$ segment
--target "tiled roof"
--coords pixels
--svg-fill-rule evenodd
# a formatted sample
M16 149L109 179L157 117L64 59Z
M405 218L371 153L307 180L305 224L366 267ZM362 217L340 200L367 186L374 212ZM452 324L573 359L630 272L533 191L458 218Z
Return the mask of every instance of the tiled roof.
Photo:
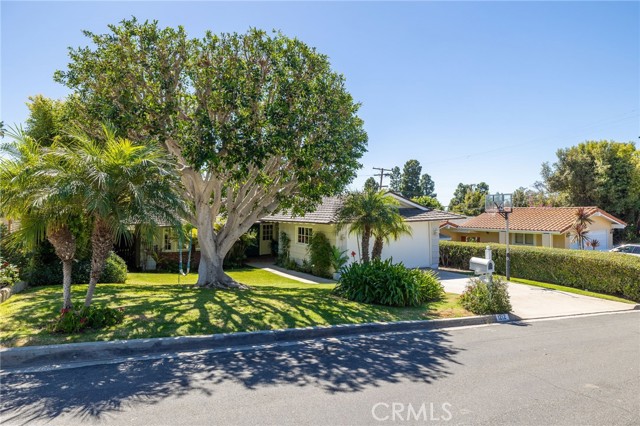
M520 208L513 208L513 212L509 216L509 220L510 230L545 232L555 232L562 233L567 231L573 224L575 220L575 214L579 207L524 207ZM501 229L505 228L505 219L500 215L496 213L484 213L459 225L460 228L471 229ZM588 215L600 214L611 221L626 226L625 222L606 212L596 207L584 207Z
M308 213L303 216L293 216L285 212L278 213L268 216L262 218L261 221L266 222L285 222L306 223L325 224L336 223L337 212L342 205L342 199L339 197L326 197L315 211ZM399 213L404 217L407 222L438 221L460 218L462 216L437 210L424 210L417 208L400 208Z
M342 200L338 197L325 197L315 211L307 213L303 216L293 216L286 212L282 212L261 218L261 221L266 222L289 222L306 223L327 224L336 222L336 216L337 212L342 205Z
M434 221L441 221L450 219L454 219L459 217L458 215L438 210L430 210L426 211L415 208L400 208L399 213L404 217L406 222Z

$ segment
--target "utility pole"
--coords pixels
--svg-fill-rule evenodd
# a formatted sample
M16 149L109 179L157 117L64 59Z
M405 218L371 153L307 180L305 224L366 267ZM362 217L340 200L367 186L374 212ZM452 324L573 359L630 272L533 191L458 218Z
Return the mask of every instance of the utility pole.
M390 175L390 173L385 173L385 170L390 172L392 170L390 169L389 169L373 167L374 170L378 170L380 171L379 176L379 189L382 189L383 187L383 177L389 177Z

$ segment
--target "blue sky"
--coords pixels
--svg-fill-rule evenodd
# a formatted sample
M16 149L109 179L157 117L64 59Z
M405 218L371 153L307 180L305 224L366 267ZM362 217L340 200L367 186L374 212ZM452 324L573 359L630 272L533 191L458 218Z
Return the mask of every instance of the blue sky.
M374 174L372 167L402 166L407 159L417 158L435 181L439 200L447 205L458 183L488 182L491 192L510 192L519 186L529 186L539 178L541 163L554 160L556 150L588 140L640 141L640 2L258 2L1 2L1 117L7 124L22 123L27 115L26 98L39 93L55 98L64 97L68 90L52 81L53 71L67 66L67 46L85 46L87 42L80 30L106 32L106 25L134 15L140 19L156 19L164 26L183 25L191 36L201 36L207 28L215 32L244 31L251 26L266 29L279 29L306 42L329 56L333 69L345 75L350 93L362 104L361 113L369 138L369 148L354 187L361 187L366 178Z

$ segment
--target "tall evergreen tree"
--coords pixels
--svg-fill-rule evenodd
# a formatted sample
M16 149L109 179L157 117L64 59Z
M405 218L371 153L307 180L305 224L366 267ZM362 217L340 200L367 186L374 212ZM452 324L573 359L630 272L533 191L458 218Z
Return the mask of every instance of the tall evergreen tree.
M567 201L569 205L578 206L595 205L625 220L629 225L627 229L629 239L640 238L640 152L633 142L625 143L604 140L600 141L587 141L576 146L556 151L558 159L551 167L548 163L543 164L541 175L550 191L559 192Z
M375 179L373 177L369 177L365 182L364 186L364 190L367 191L377 191L379 190L379 186Z
M422 195L422 192L420 186L420 179L422 168L418 160L412 159L406 162L403 169L401 180L400 191L404 197L410 198Z
M436 199L437 195L434 191L435 187L435 183L434 182L429 174L426 173L421 176L420 181L420 187L422 194L420 195L431 197Z
M391 169L389 190L394 192L399 193L401 188L401 184L402 176L400 168L396 166Z

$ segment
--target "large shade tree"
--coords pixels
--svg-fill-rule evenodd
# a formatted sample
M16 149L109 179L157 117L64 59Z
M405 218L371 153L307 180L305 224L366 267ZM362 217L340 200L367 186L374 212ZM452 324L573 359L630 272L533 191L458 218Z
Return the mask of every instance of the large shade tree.
M94 45L69 51L71 60L66 71L56 72L56 79L73 89L86 107L87 120L106 119L114 123L120 133L134 141L152 139L162 144L175 158L185 191L184 197L193 207L189 220L197 225L201 256L197 286L236 287L240 285L223 272L222 260L233 244L259 218L284 207L300 213L315 207L322 197L340 192L354 178L359 159L366 150L366 135L357 113L359 106L346 90L344 77L332 71L327 57L298 40L253 29L244 34L207 34L201 39L189 39L182 28L159 28L156 22L140 23L133 19L109 27L109 34L86 33ZM216 232L212 226L215 218L226 215L226 223Z
M558 192L566 201L568 205L579 206L597 206L625 220L629 225L627 230L629 239L640 239L640 152L633 142L625 143L604 140L600 141L586 141L575 146L557 151L557 161L551 165L544 163L542 169L542 175L545 184L551 191Z

